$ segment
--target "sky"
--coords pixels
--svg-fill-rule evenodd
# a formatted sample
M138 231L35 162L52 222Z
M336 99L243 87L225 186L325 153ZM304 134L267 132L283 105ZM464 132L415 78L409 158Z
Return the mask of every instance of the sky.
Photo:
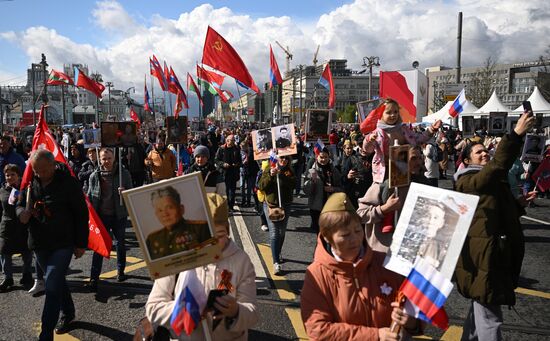
M32 62L39 62L41 53L46 55L50 68L62 70L63 63L82 63L103 74L103 80L113 82L115 87L124 90L134 85L138 97L142 92L144 75L148 73L148 57L153 54L173 67L181 81L189 71L194 75L195 63L201 60L207 26L211 25L237 50L259 87L269 80L269 45L271 43L281 71L285 70L285 53L276 45L275 40L288 47L294 56L290 65L311 64L316 47L320 45L318 61L346 58L351 69L360 70L364 56L380 57L380 70L409 70L413 61L418 61L421 69L436 65L456 66L457 14L462 10L463 16L462 66L482 65L488 56L500 63L536 60L541 55L550 55L550 0L430 0L371 0L337 1L322 0L234 1L157 0L91 1L57 0L0 0L0 79L0 85L20 85L25 82L26 70ZM224 87L234 91L234 81L227 79Z

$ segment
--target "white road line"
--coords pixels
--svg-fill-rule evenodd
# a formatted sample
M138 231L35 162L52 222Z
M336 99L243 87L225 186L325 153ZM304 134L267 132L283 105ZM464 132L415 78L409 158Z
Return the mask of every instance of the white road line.
M521 218L542 224L546 225L550 225L550 222L548 222L541 220L533 218L526 216L522 216Z
M268 288L270 287L265 270L263 266L260 258L245 223L243 217L239 215L234 215L233 217L236 227L238 235L239 234L244 250L250 258L255 270L257 279L256 282L258 288Z

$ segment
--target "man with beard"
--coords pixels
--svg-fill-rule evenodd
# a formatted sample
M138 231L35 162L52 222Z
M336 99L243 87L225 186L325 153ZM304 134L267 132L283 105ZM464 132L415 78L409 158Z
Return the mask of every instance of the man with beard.
M174 177L176 168L176 158L172 152L166 146L164 142L164 136L159 135L156 142L144 162L146 166L151 168L153 182L156 182Z
M206 146L198 145L195 149L193 153L194 162L185 172L185 174L190 174L196 172L200 172L202 176L204 183L205 188L208 193L214 192L220 195L225 196L226 194L226 190L222 175L216 168L216 167L209 162L209 150Z

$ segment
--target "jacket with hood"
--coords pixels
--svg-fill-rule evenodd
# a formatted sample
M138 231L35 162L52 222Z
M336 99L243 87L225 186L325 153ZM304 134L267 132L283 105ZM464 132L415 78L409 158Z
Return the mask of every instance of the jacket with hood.
M330 246L323 242L319 236L314 257L314 261L307 269L301 296L301 313L309 340L378 340L378 328L390 327L392 310L391 303L395 300L397 292L403 280L401 276L383 267L384 253L374 251L365 245L365 252L361 259L355 263L343 261L337 261L330 252Z
M216 289L221 279L221 272L226 269L232 273L231 280L234 290L228 294L236 297L239 308L238 316L230 323L227 319L223 321L212 331L212 321L211 314L207 315L207 320L213 340L248 340L248 330L256 324L258 320L256 297L255 270L248 256L243 250L238 248L234 242L230 240L224 250L220 261L196 268L188 271L195 271L199 280L204 287L206 296L211 289ZM182 291L183 279L181 275L177 277L177 284L175 275L165 277L155 280L153 287L146 304L146 315L154 327L163 326L171 330L170 325L171 316L177 295ZM199 324L189 337L183 331L178 339L172 330L171 334L172 340L204 340L203 324Z
M176 158L170 149L165 147L161 150L154 148L150 151L147 158L145 161L146 163L148 159L152 161L152 163L150 167L152 174L153 179L157 181L171 178L175 176L176 164Z
M510 189L507 179L508 171L512 166L520 151L523 139L513 132L503 137L498 147L494 158L482 167L470 166L461 170L455 174L456 190L463 193L478 195L480 198L455 270L455 275L458 291L464 296L484 304L503 305L515 305L515 288L517 287L524 253L524 237L519 219L525 212L515 199Z

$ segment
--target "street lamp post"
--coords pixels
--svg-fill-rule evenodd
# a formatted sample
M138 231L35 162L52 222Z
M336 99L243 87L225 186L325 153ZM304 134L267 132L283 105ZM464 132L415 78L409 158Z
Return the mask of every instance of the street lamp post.
M112 86L113 88L113 83L111 82L106 82L106 85L108 89L108 109L109 113L108 116L110 116L112 115L111 110L111 96L110 91Z
M370 56L368 57L363 57L363 62L362 66L365 67L369 68L369 88L368 95L369 100L372 100L372 70L373 66L379 67L380 65L378 56Z

